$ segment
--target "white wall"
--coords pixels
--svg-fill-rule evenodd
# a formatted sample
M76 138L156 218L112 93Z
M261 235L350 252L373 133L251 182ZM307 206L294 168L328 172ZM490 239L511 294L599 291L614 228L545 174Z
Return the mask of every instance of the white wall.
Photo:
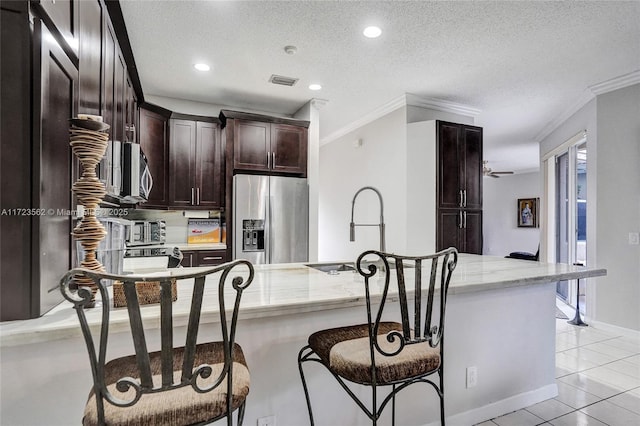
M405 105L372 122L361 127L320 148L319 246L319 260L354 260L363 250L379 248L379 234L377 228L356 228L356 242L349 242L349 225L351 214L351 201L356 191L363 186L373 186L378 188L384 196L387 251L403 254L423 254L435 251L435 136L433 123L426 120L447 120L473 125L473 118L453 113L409 105ZM378 202L374 192L364 192L357 198L355 222L364 223L378 223ZM354 147L357 140L362 140L362 146Z
M541 196L541 176L540 172L522 174L504 175L498 179L485 177L483 181L483 254L505 256L514 251L523 251L533 253L537 251L540 240L540 228L517 228L517 198L536 198Z
M437 207L436 192L437 188L436 181L437 168L436 149L436 120L430 120L407 124L407 200L406 204L407 238L406 255L421 255L436 252L436 211Z
M628 244L628 233L640 231L640 84L604 94L597 97L597 111L598 121L596 150L597 154L597 222L596 237L598 265L607 268L608 272L607 276L600 279L595 287L597 320L622 327L640 330L640 246ZM588 156L593 151L588 147ZM587 167L591 166L589 158Z
M640 331L640 246L628 245L628 232L640 232L640 120L640 85L635 85L599 96L588 103L549 135L540 145L541 158L546 154L579 132L586 130L588 158L587 171L587 265L607 268L608 276L587 280L587 315L594 321Z
M363 250L379 248L379 235L378 228L370 227L357 227L355 242L349 242L349 228L352 198L358 189L365 186L375 186L382 194L384 201L384 217L386 225L386 250L400 252L405 249L406 229L405 211L406 195L406 108L402 107L382 117L349 133L333 142L323 145L320 149L319 234L319 260L354 260ZM364 191L358 198L355 208L355 222L360 223L379 223L379 204L377 196L371 191ZM362 140L362 146L358 147L353 146L358 139Z

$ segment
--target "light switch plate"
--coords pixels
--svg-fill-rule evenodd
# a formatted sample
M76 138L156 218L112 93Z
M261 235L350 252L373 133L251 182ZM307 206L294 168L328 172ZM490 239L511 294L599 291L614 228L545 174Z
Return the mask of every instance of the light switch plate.
M629 243L629 245L639 245L640 243L640 233L636 232L631 232L628 237Z
M468 388L472 388L476 386L477 384L478 377L477 376L477 367L473 366L469 367L467 367L466 372L466 387Z

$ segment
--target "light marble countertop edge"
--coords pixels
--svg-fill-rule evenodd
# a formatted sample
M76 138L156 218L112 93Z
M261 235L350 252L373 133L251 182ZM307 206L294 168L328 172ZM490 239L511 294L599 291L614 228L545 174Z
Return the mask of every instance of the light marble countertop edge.
M363 281L359 281L354 273L342 273L336 277L307 267L302 264L281 264L277 265L257 265L251 296L248 289L241 306L240 319L246 320L360 306L365 304ZM589 268L558 264L551 264L486 256L468 255L461 254L459 260L460 274L452 279L449 295L468 294L486 291L537 285L562 280L589 278L606 275L606 268ZM82 336L76 315L69 302L65 301L44 316L30 320L0 322L0 348ZM111 310L111 327L114 332L128 330L128 321L125 308ZM143 314L144 327L159 328L158 309L149 307ZM219 322L218 309L203 309L202 323ZM186 310L181 306L176 309L175 325L185 325L188 317ZM92 326L97 327L97 312L93 312ZM266 302L260 298L266 292L269 296Z

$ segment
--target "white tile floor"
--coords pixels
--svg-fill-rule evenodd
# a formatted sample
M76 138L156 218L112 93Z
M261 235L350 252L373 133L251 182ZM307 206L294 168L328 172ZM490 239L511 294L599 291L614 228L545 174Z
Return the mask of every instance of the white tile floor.
M578 327L567 324L566 320L556 319L556 377L559 393L557 397L482 423L477 426L524 426L533 425L578 426L606 425L613 426L640 426L640 338L625 336L591 327Z

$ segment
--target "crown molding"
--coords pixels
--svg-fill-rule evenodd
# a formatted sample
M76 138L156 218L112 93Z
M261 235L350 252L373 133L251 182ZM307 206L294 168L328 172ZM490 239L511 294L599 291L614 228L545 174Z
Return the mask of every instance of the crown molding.
M562 124L594 98L596 97L589 89L585 89L579 99L574 104L545 125L538 134L534 137L534 141L540 143L546 138Z
M427 98L408 93L405 94L393 99L377 108L353 122L343 127L321 139L320 145L324 145L334 141L337 139L398 109L405 106L413 106L445 112L460 114L468 116L477 116L482 110L465 105L433 98Z
M343 136L392 112L406 105L406 99L405 94L401 96L393 99L377 108L353 122L343 127L321 139L320 144L321 146L334 141Z
M536 142L540 143L569 118L597 96L616 90L640 83L640 69L591 86L586 89L575 103L561 114L557 116L551 121L538 133L534 139Z
M407 105L430 109L444 112L460 114L474 117L480 114L481 110L470 106L434 98L421 97L413 94L407 93L405 96Z
M321 110L329 101L325 99L316 98L312 98L310 101L310 105L316 109L319 110Z
M619 89L640 83L640 70L636 70L629 73L588 87L595 95L599 95L603 94Z

